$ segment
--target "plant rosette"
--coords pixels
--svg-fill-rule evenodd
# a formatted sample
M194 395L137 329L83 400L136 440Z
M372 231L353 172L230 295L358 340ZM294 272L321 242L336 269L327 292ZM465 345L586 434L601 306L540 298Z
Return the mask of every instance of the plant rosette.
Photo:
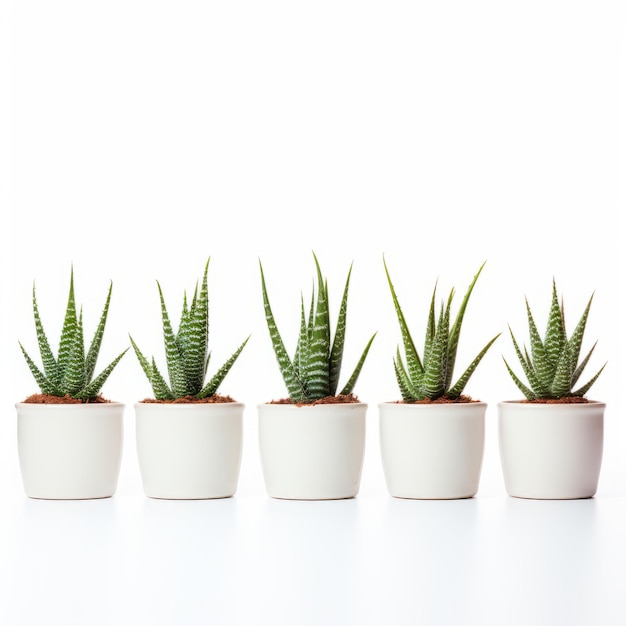
M267 492L271 497L295 500L327 500L353 498L359 493L365 446L367 404L359 402L332 403L301 405L290 403L266 403L258 405L260 458Z
M121 462L123 443L123 421L124 405L116 402L53 404L17 403L17 430L19 461L25 493L31 498L52 499L90 499L111 497L116 491Z
M242 455L244 403L231 401L219 402L139 402L135 404L137 452L144 491L147 497L163 499L204 499L225 498L234 495L237 488Z
M379 405L379 427L381 456L384 474L389 493L394 497L412 499L456 499L473 497L478 491L481 473L484 447L486 402L440 402L424 403L386 402Z
M499 445L502 469L507 493L513 497L537 499L567 499L590 498L596 493L602 464L605 403L593 401L578 403L541 403L518 401L505 401L498 404Z

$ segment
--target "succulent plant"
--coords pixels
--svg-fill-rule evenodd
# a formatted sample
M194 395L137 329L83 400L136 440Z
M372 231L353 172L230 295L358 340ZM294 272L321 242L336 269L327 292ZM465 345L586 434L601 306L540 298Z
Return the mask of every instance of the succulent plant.
M205 385L205 380L210 358L208 346L209 336L208 277L209 258L206 262L200 292L196 285L190 307L188 304L186 291L184 295L182 311L178 332L174 332L170 321L161 287L157 280L160 300L166 358L169 380L169 386L157 366L153 356L149 363L131 336L131 342L142 368L150 383L156 400L171 400L189 397L200 399L214 395L248 341L248 336L239 347L209 381Z
M525 385L512 370L505 358L506 366L514 382L528 400L547 399L556 399L570 397L582 397L595 382L604 368L606 362L588 382L577 389L573 390L583 370L587 364L595 348L596 342L579 364L579 357L586 324L593 297L593 293L571 337L567 337L565 322L563 300L560 305L555 282L553 279L552 298L546 332L542 341L537 328L528 301L526 305L529 329L531 353L524 347L523 353L511 329L509 328L515 350L529 385Z
M34 318L40 354L43 366L43 371L39 369L21 344L19 344L29 367L42 393L60 397L68 396L86 402L94 400L98 395L104 383L127 350L118 355L95 379L93 376L103 336L111 297L112 283L109 288L103 312L89 348L86 355L84 342L82 308L78 314L75 302L73 271L72 267L69 293L57 357L53 354L41 321L34 283L32 295Z
M293 360L289 357L278 329L270 306L263 269L260 264L265 315L274 351L277 358L280 370L292 402L303 403L311 403L320 398L336 396L342 362L345 338L348 292L352 266L348 272L334 335L332 342L327 281L323 278L317 257L313 254L317 276L317 298L313 289L308 317L305 312L304 300L301 295L301 312L300 329ZM352 374L338 395L350 395L358 378L374 338L375 333L368 342Z
M427 324L423 358L419 356L398 300L385 260L384 261L385 270L401 331L406 361L405 365L398 347L394 365L397 380L404 402L411 402L444 398L454 400L460 397L470 377L490 347L498 337L500 333L490 340L456 382L452 385L452 378L463 319L469 298L485 263L480 268L474 277L465 295L451 329L451 306L454 294L454 288L450 293L446 304L442 301L437 320L435 315L436 284L432 296Z

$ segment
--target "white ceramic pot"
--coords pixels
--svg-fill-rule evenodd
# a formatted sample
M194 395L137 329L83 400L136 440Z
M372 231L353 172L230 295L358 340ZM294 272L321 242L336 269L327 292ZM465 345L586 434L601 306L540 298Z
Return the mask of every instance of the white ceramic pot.
M29 497L47 499L81 499L104 498L112 496L116 491L121 462L123 442L123 419L124 405L120 403L68 404L42 404L16 403L17 416L18 454L24 488Z
M388 491L393 497L419 499L452 499L473 497L478 490L483 460L486 402L432 404L413 404L388 402L379 405L381 458Z
M515 402L500 402L498 406L500 455L506 490L512 496L524 498L547 499L570 499L591 497L596 493L601 466L603 450L603 428L605 403L593 402L577 404L546 404Z
M261 462L266 488L269 495L276 498L314 500L351 498L357 495L360 485L364 454L367 404L361 403L327 404L298 406L290 404L276 404L266 403L258 406L259 418L259 442Z
M241 462L243 439L243 404L235 402L223 403L140 403L135 403L137 453L144 491L147 497L169 499L206 499L230 497L236 492Z

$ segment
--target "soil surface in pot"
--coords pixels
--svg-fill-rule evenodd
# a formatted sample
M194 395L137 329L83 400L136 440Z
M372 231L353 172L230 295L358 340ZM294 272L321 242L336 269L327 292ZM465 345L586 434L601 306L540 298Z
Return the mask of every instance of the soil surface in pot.
M309 402L295 402L289 398L285 398L277 400L272 400L267 404L291 404L297 406L311 406L323 404L359 403L361 401L353 394L349 394L345 395L328 396Z
M193 396L187 396L170 400L165 399L163 400L159 400L151 398L145 399L140 402L145 403L152 403L175 404L205 403L234 403L235 401L231 396L217 395L214 395L203 398L197 398Z
M578 396L569 396L567 397L557 398L526 400L528 399L520 400L520 403L535 404L584 404L590 401L586 398Z
M38 393L40 394L34 394L30 396L23 401L24 403L43 404L83 404L106 403L110 403L111 401L106 399L101 396L84 401L72 397L68 395L62 396L57 396Z

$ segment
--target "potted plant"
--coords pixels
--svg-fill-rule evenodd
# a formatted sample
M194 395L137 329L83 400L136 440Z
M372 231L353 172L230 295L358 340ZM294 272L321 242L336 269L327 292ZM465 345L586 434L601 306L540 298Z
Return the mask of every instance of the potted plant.
M352 393L374 337L370 338L349 380L337 395L345 338L348 294L351 268L348 272L333 339L331 333L327 282L323 278L317 258L314 253L317 281L317 295L313 292L308 316L301 300L300 330L293 359L289 357L278 329L270 306L262 265L261 276L265 314L273 347L290 398L259 405L259 439L261 463L267 492L275 498L314 500L352 498L359 492L365 441L365 419L367 407Z
M85 499L110 497L115 493L120 469L123 439L123 404L106 400L99 394L103 384L126 351L117 356L97 377L93 377L106 323L112 290L110 285L102 314L89 348L85 354L82 310L77 314L72 268L69 293L57 356L53 354L41 320L33 284L32 301L37 338L43 369L39 368L20 343L26 361L41 391L16 404L19 463L25 492L29 497L47 499Z
M526 305L530 338L530 355L525 346L523 352L510 330L514 348L528 383L524 384L505 360L505 364L514 382L525 396L524 400L498 403L500 455L506 489L510 496L543 499L568 499L592 497L596 493L601 466L603 449L603 427L605 403L588 400L584 397L604 369L604 365L588 382L575 389L579 379L595 348L595 343L583 359L579 360L583 337L593 296L592 295L572 335L567 337L563 303L559 304L556 285L553 281L551 306L545 336L541 339L527 300Z
M168 499L204 499L230 497L236 492L241 462L244 405L227 396L217 395L218 388L247 343L247 338L209 381L205 382L210 354L208 347L209 331L208 287L207 282L209 262L207 260L199 292L197 284L190 305L184 295L180 324L176 333L172 327L161 288L158 283L169 385L159 370L154 359L148 361L131 336L131 342L142 368L152 387L154 398L135 403L137 452L144 491L148 497Z
M476 273L465 295L451 327L451 307L454 294L452 289L445 305L442 301L438 316L435 311L436 285L430 304L423 355L419 356L400 305L385 262L386 274L401 332L405 355L404 362L399 348L393 365L403 401L381 403L379 407L380 415L380 440L382 464L389 493L396 497L418 499L448 499L473 497L478 489L483 457L486 403L475 401L463 394L467 382L481 360L499 335L489 341L453 385L453 372L462 324L468 301L484 265Z

